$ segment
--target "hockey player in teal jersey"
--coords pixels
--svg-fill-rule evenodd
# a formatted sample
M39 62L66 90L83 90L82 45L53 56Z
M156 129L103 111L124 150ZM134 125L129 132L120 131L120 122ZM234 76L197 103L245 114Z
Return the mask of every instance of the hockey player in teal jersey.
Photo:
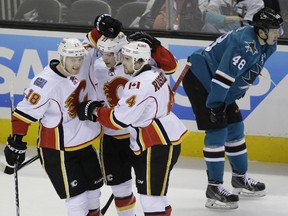
M265 196L265 184L254 180L247 175L248 165L247 152L244 133L244 126L241 113L235 101L244 96L246 92L260 73L263 68L266 61L276 50L277 44L277 39L283 34L283 30L282 26L283 20L278 13L269 8L263 8L253 16L252 26L244 27L227 33L221 36L214 42L206 48L195 51L188 59L192 64L188 72L183 80L183 87L191 103L196 119L197 125L199 130L205 130L205 136L203 153L207 167L208 183L206 194L207 200L206 207L211 208L224 208L233 209L238 207L238 195L251 196ZM226 154L232 168L232 177L231 182L234 189L233 194L228 191L222 186L223 182L225 155Z

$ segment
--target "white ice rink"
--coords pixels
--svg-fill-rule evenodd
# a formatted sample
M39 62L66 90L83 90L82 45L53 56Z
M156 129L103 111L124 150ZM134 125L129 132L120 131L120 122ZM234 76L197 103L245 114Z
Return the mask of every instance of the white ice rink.
M249 172L250 176L257 180L262 181L266 184L267 194L264 198L240 198L239 204L239 208L235 210L213 210L205 208L205 193L207 181L204 160L201 158L192 158L180 157L175 169L172 172L168 196L173 209L172 216L213 216L217 215L230 216L288 216L288 164L264 163L250 161L249 168ZM48 178L42 169L39 160L24 168L18 173L19 177L20 213L21 216L66 216L66 210L64 201L59 199ZM16 215L15 195L14 184L14 176L0 173L0 216L12 216ZM110 196L111 192L109 187L103 185L102 190L101 205L103 206ZM230 179L231 175L230 168L226 162L224 185L227 189L231 189ZM110 216L116 216L116 212L113 202L105 215ZM1 162L5 161L3 154L3 145L0 145L0 158ZM141 207L137 202L137 216L143 215ZM36 154L35 151L27 152L27 159Z

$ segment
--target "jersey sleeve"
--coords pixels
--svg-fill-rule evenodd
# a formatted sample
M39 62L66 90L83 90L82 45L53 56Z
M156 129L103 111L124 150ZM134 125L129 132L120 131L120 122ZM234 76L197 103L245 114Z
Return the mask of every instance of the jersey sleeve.
M223 105L228 92L232 84L234 83L237 71L235 67L233 65L233 58L234 52L233 54L232 48L231 50L227 50L224 52L219 65L211 81L211 89L209 93L207 98L206 105L209 108L214 108Z
M148 90L144 85L146 84L141 82L135 81L131 81L126 84L124 92L116 107L115 106L113 110L105 108L98 108L97 110L98 120L102 125L112 129L122 129L134 124L140 119L142 115L145 111L146 104L149 103L152 98L146 97L146 93ZM141 119L141 122L148 125L151 123L151 119L147 117L147 122L145 123L145 119Z
M47 80L40 77L32 80L29 88L24 91L24 96L23 100L19 102L12 116L12 122L13 134L17 134L26 135L29 127L32 123L37 121L43 117L48 107L50 106L49 101L49 91L45 85L46 85Z
M24 135L24 137L27 133L28 129L31 124L32 123L37 121L38 120L29 115L17 109L13 112L12 119L12 133L15 134Z
M86 37L83 42L84 47L87 49L87 45L89 49L89 46L92 46L94 48L96 47L98 39L102 36L100 32L98 32L96 28L93 28L86 36Z
M158 67L162 69L165 73L167 75L173 74L176 70L178 65L178 63L176 59L170 51L161 45L160 45L156 47L156 51L152 53L152 57L156 62Z
M242 49L242 45L239 44L239 46L232 46L225 50L225 51L221 57L221 60L217 69L212 79L211 84L211 90L208 95L206 105L209 108L213 108L221 106L225 103L226 98L231 86L232 86L235 81L235 79L251 67L252 62L251 59L256 58L249 55Z

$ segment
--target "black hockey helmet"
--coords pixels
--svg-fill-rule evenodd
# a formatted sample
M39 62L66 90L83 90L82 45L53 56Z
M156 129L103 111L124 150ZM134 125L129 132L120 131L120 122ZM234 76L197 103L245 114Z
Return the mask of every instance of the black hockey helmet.
M281 29L282 31L283 25L283 20L280 14L273 10L273 9L266 7L262 9L255 14L254 15L252 21L252 25L258 28L258 29L262 29L266 31L270 29Z

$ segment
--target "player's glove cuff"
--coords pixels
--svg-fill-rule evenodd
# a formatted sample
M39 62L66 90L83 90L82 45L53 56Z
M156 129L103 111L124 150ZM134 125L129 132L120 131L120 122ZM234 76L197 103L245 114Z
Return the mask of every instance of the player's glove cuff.
M110 38L114 38L119 34L123 27L121 22L116 19L112 18L109 14L102 14L104 15L97 16L94 23L95 28L103 35L106 37Z
M82 120L89 120L95 122L97 121L97 118L95 110L98 107L102 107L104 105L104 101L93 101L90 100L80 103L77 109L77 114L79 119Z
M145 32L141 31L137 31L132 33L127 36L127 40L130 42L131 41L139 41L147 43L150 47L151 48L151 52L155 52L157 47L161 45L161 42L157 39L151 35Z
M25 155L27 147L27 143L26 142L22 142L22 135L13 135L13 137L10 135L7 140L7 144L4 150L5 157L8 164L12 166L14 166L16 163L20 165L25 159Z
M226 117L226 106L224 105L214 108L211 108L210 111L210 119L212 123L215 123L219 121L223 121Z

